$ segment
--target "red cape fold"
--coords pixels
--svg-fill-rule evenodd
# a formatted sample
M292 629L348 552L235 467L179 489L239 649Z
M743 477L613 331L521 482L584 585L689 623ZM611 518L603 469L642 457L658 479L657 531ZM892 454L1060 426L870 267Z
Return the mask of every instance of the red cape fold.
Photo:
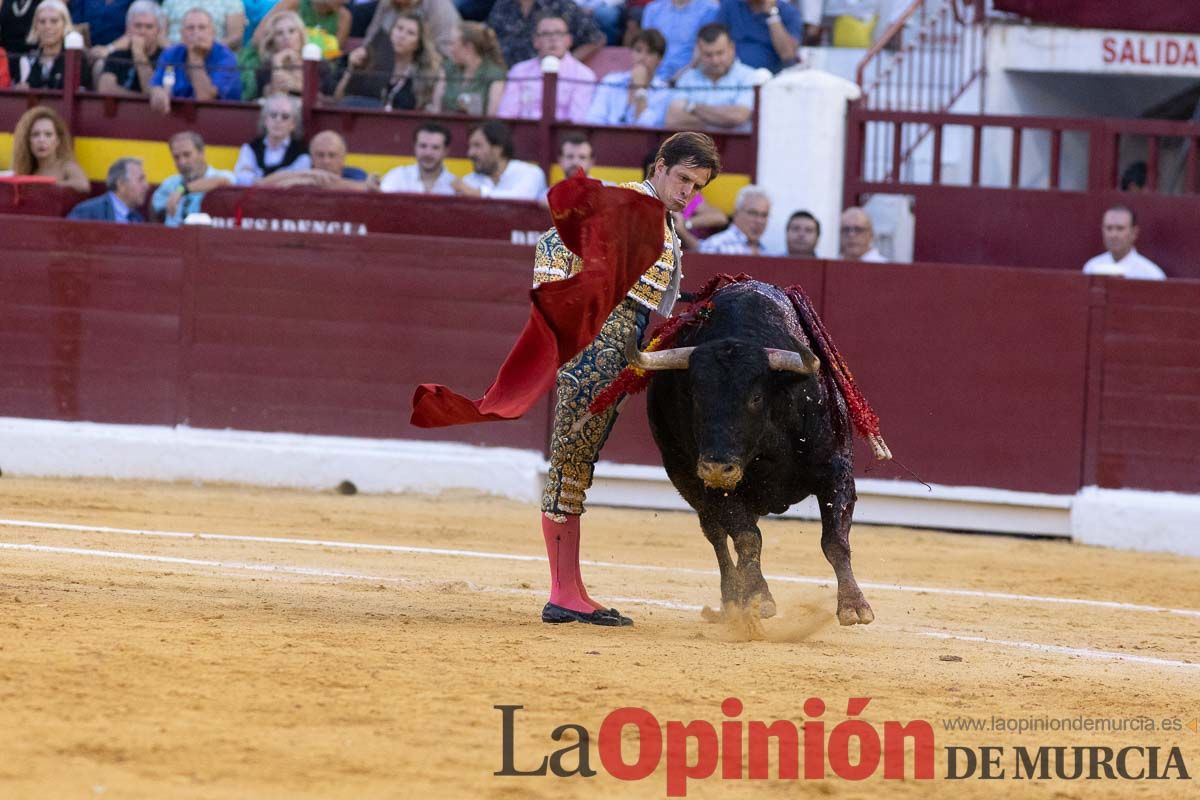
M528 322L499 369L496 379L479 400L473 401L440 384L420 384L413 395L411 425L424 428L519 418L553 387L558 368L589 344L641 275L660 258L663 245L664 207L656 198L631 190L607 185L579 174L552 187L548 196L553 222L564 244L585 262L582 271L569 279L542 284L531 292L531 307Z

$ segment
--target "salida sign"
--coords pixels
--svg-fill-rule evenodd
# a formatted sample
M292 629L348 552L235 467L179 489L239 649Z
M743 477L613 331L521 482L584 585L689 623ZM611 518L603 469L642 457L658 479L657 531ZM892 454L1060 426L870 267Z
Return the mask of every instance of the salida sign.
M565 723L548 732L547 747L542 752L516 752L519 705L494 705L501 715L501 768L492 774L506 778L593 778L602 770L620 781L643 781L662 771L667 797L687 797L690 782L710 779L804 781L836 780L859 781L879 776L886 780L1106 780L1111 781L1192 780L1180 748L1134 745L1118 747L1082 746L943 746L945 770L939 776L935 766L936 745L933 726L926 720L869 722L860 718L872 698L848 698L845 720L826 720L826 702L814 697L804 701L804 721L741 719L745 706L732 696L721 703L722 720L660 721L647 708L621 707L606 714L595 736L581 724ZM599 764L593 761L593 740Z
M1106 36L1102 42L1102 63L1106 65L1128 65L1200 68L1197 43L1193 39L1140 36Z

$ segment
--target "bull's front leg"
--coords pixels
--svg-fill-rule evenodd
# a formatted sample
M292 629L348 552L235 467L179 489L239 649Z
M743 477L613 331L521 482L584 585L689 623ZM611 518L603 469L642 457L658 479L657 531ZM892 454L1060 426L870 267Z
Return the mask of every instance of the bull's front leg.
M700 513L701 526L705 536L713 547L719 567L722 604L723 609L731 604L737 602L738 594L738 583L736 570L730 555L727 542L728 534L724 526L710 514Z
M761 533L755 522L750 521L741 526L732 536L738 556L737 567L740 593L739 602L747 610L757 608L758 614L761 618L770 618L776 615L776 605L761 571Z
M847 471L830 492L818 493L822 522L822 550L834 570L838 584L837 615L840 625L868 624L874 620L874 614L857 583L852 570L849 536L856 496L852 476Z

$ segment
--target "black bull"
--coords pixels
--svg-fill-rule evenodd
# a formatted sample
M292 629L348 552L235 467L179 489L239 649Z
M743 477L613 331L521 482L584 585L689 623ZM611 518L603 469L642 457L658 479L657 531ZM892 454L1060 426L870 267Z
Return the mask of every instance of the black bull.
M822 523L821 547L838 580L837 616L841 625L868 624L875 618L852 573L849 534L856 499L851 428L844 399L838 390L829 391L792 303L782 291L768 284L749 281L728 286L713 295L711 312L704 324L683 329L673 350L641 353L630 347L631 363L656 372L648 390L649 421L668 475L683 498L697 511L703 532L714 548L720 571L724 611L757 609L763 618L775 614L775 603L761 571L761 534L756 522L766 513L780 513L812 494L818 499ZM738 559L734 565L725 539L732 539Z

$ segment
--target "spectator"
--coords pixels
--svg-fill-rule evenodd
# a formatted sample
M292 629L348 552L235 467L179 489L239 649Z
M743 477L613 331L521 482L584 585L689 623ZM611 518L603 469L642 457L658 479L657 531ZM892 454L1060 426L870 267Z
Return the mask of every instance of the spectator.
M259 45L244 47L237 57L243 80L242 99L249 100L274 94L303 95L304 74L302 50L309 39L302 19L294 10L273 13L260 25L259 32L251 40ZM332 95L335 85L335 74L330 61L322 59L318 67L319 92Z
M589 175L595 164L594 152L590 141L584 133L577 131L572 131L565 134L562 138L559 145L557 162L563 173L564 177L569 177L577 170L582 170L584 175Z
M585 120L590 124L613 125L633 125L658 128L663 125L671 93L666 84L656 73L666 48L666 43L661 33L653 29L644 29L634 36L631 47L633 63L631 70L606 74L596 89Z
M234 172L237 185L251 185L278 171L295 171L312 169L312 163L306 147L300 136L300 101L289 95L274 95L267 98L260 113L259 129L260 135L255 139L241 146Z
M169 227L179 226L192 213L200 211L205 193L219 187L235 184L235 177L232 172L216 169L206 162L204 141L200 135L192 130L174 134L167 142L178 173L167 178L151 196L151 210Z
M282 0L275 8L294 6L306 27L310 29L318 29L336 39L338 52L328 53L326 57L337 57L341 55L340 49L344 47L350 35L351 19L350 11L344 6L345 0L296 0Z
M725 28L717 23L710 23L699 30L697 46L698 66L689 70L677 81L675 97L671 102L666 115L666 126L672 128L703 128L743 131L750 131L750 118L753 111L754 94L753 89L754 71L737 60L733 44Z
M1146 191L1148 176L1147 164L1143 161L1138 161L1129 165L1123 172L1120 179L1120 187L1121 191L1128 191L1139 192Z
M66 217L75 220L114 222L120 224L145 223L145 219L138 210L144 204L149 187L141 160L134 158L120 158L111 165L108 171L106 181L107 192L103 195L86 200L76 205Z
M396 18L402 13L415 13L420 15L439 54L444 58L450 58L450 49L455 31L462 22L453 0L379 0L374 14L363 38L364 44L349 53L350 66L359 66L365 61L369 48L376 39L385 39L394 26Z
M787 255L791 257L812 259L817 257L815 251L820 235L820 226L819 222L812 213L806 210L801 210L793 213L789 218L786 228L786 237Z
M1135 247L1139 232L1135 212L1124 206L1114 206L1106 211L1102 219L1102 236L1106 252L1088 260L1083 268L1084 274L1115 276L1133 279L1166 280L1166 275L1160 267L1140 254Z
M577 0L576 5L586 14L590 15L597 26L605 36L605 44L613 46L620 45L621 41L621 23L624 0Z
M347 70L333 95L339 100L346 98L348 105L375 107L381 106L388 110L435 110L440 106L445 87L445 77L440 56L428 37L422 16L414 12L403 12L396 17L386 46L381 46L378 38L372 44L372 52L360 68Z
M113 50L105 46L92 49L103 51L104 65L97 84L98 91L110 94L141 94L149 91L156 63L163 50L161 41L165 34L165 18L159 5L151 0L135 0L129 6L126 17L126 31L127 49Z
M657 71L658 77L669 82L679 77L692 63L698 31L704 26L714 21L719 11L717 0L653 0L643 11L641 25L642 29L655 29L661 32L666 41L666 51Z
M736 255L778 255L762 245L761 238L767 227L771 203L769 195L760 187L752 184L743 187L737 194L731 224L723 231L709 237L700 243L699 249L701 253Z
M559 60L555 117L560 120L583 122L586 118L596 83L595 74L570 53L571 37L566 19L548 13L538 20L535 32L536 57L517 63L509 70L503 95L496 113L501 117L524 119L540 119L542 115L542 103L543 87L541 59L552 55Z
M232 51L238 50L242 47L246 26L245 9L241 0L163 0L162 7L167 17L169 42L178 43L187 40L184 31L186 17L195 9L206 11L213 27L215 39Z
M426 122L417 128L414 137L414 152L416 163L394 168L384 175L379 189L384 192L402 192L444 195L455 195L455 176L446 168L444 163L451 140L451 131L440 123Z
M69 5L71 16L78 26L87 25L89 45L102 46L107 45L122 36L126 32L127 20L127 11L133 0L70 0Z
M785 0L721 0L717 21L726 26L734 43L738 60L752 68L767 68L774 74L796 62L799 45L804 35L804 23L795 7Z
M86 175L75 159L71 137L62 118L52 109L46 106L35 106L24 113L17 123L13 135L12 170L15 175L35 175L55 178L56 185L87 194L90 190L90 184Z
M152 108L162 113L169 112L171 98L191 98L204 101L217 99L238 100L241 96L241 82L235 54L223 44L215 40L215 32L211 15L203 9L195 8L185 14L182 27L183 41L166 49L161 55L151 81L150 103Z
M543 195L547 188L545 175L537 165L513 159L512 133L506 124L497 120L489 120L471 131L468 141L468 157L472 163L474 171L465 177L455 179L453 184L456 194L501 199L513 199L536 200Z
M504 91L506 69L496 36L490 28L478 22L464 22L453 38L450 50L451 56L446 65L446 89L443 97L442 110L480 116L490 115L498 107Z
M264 22L277 5L277 0L242 0L243 10L246 17L246 24L243 36L243 47L255 41L254 37L260 24Z
M65 72L65 55L64 42L66 34L73 30L72 20L66 5L60 0L43 0L34 13L32 28L26 42L34 47L19 58L16 87L34 89L62 89ZM92 78L89 63L84 59L81 68L80 86L92 87Z
M326 130L315 135L309 145L309 154L312 165L311 169L278 171L262 179L259 185L281 187L307 186L316 188L363 192L379 190L378 181L372 178L361 168L346 166L347 145L343 137L336 132Z
M0 47L14 58L22 54L29 50L28 38L32 30L33 18L40 0L0 0Z
M486 22L489 14L496 0L453 0L456 7L461 16L464 21Z
M513 65L532 58L536 55L535 44L535 34L538 20L545 14L552 14L566 21L574 47L573 56L582 63L605 44L605 37L592 17L570 0L497 0L487 18L489 26L495 31L507 64Z
M0 89L10 88L11 84L11 78L9 68L7 51L0 47Z
M840 256L841 260L880 263L888 261L873 245L873 226L869 215L860 207L855 206L843 210L840 221L840 235L841 251Z

